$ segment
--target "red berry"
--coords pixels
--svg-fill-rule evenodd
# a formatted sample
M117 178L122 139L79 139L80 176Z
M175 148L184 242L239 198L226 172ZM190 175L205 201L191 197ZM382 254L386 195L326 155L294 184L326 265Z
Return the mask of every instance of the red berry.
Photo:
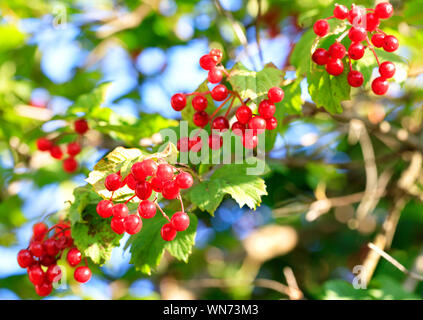
M113 204L111 201L107 200L102 200L97 204L96 211L102 218L107 218L113 215L113 210L112 212Z
M331 58L338 59L343 59L346 53L346 48L341 43L337 42L334 42L329 48L328 52Z
M171 200L177 198L177 197L179 194L179 188L175 181L168 181L163 184L162 192L162 196L166 199Z
M381 77L378 77L374 79L372 83L372 90L375 94L380 95L382 95L386 93L389 88L389 84L387 80L385 78Z
M184 212L177 212L172 216L171 220L171 224L174 230L175 229L177 231L183 231L187 229L190 223L190 220L188 215Z
M132 176L132 172L131 174L130 172L126 178L126 183L128 187L132 190L135 190L137 182L137 181L133 175Z
M207 112L203 111L197 111L193 116L193 121L195 125L199 127L203 127L207 125L209 120L209 116Z
M41 222L40 222L33 225L33 232L34 240L38 240L38 241L42 240L48 231L48 229L47 225Z
M240 136L242 136L246 128L246 125L238 121L237 121L233 123L231 129L234 134Z
M30 266L34 263L34 260L32 255L28 250L24 249L23 249L19 251L17 257L17 261L20 267L22 268L26 268Z
M180 138L177 143L177 149L182 152L188 152L189 150L189 141L188 137L182 137L184 138Z
M113 217L120 219L124 218L129 214L129 210L126 204L122 203L120 203L113 206L112 211Z
M177 231L173 228L171 223L166 223L161 229L161 237L166 241L171 241L176 238Z
M160 164L158 167L157 171L156 176L163 181L167 181L172 179L174 174L174 167L168 164Z
M373 13L370 12L366 14L366 20L365 18L366 26L366 30L370 32L374 31L379 27L380 21L377 15Z
M388 35L384 37L383 49L388 52L393 52L398 49L399 45L399 43L396 37L391 35Z
M120 175L116 173L114 173L108 175L105 180L105 187L110 191L114 191L118 190L121 186L122 180Z
M396 69L395 64L389 61L384 61L379 67L379 72L382 77L387 78L391 78L394 76Z
M236 112L236 117L239 122L243 124L247 124L249 120L250 120L252 116L252 112L250 108L248 106L244 105L243 105L239 107Z
M28 268L28 272L29 280L35 285L41 284L43 282L45 278L45 274L40 265L36 264L34 265L33 265Z
M145 181L141 181L143 182L139 182L136 186L135 191L136 196L141 200L145 200L149 198L150 197L152 193L152 189L151 184Z
M111 220L111 229L117 234L122 234L125 232L124 219L113 217Z
M154 177L150 182L152 189L157 192L161 192L162 188L163 182L160 178L156 177Z
M75 172L78 167L78 162L72 157L66 158L68 159L63 160L63 170L66 172L71 173Z
M219 49L214 48L210 50L209 54L213 59L216 63L216 64L221 62L223 55L222 51Z
M47 267L56 263L56 258L53 256L47 254L43 254L39 260L40 264ZM58 244L60 244L59 241L58 239Z
M221 82L223 77L223 71L220 69L222 68L214 67L208 72L208 80L210 83L215 84Z
M229 122L226 117L220 116L218 117L216 117L212 122L212 129L223 132L229 129Z
M79 134L81 135L85 134L88 130L89 129L87 121L84 119L80 119L76 121L75 120L74 127L75 131Z
M385 36L384 34L380 33L374 33L371 39L372 44L376 47L379 48L383 47Z
M254 135L258 134L263 133L266 128L266 120L263 118L259 116L254 116L248 123L248 128L253 130L253 133Z
M63 155L63 153L60 147L58 146L52 146L50 150L49 149L50 153L50 154L53 158L57 159L61 159Z
M360 87L363 83L364 79L362 73L358 71L354 70L351 70L348 74L347 79L350 86L355 87Z
M208 104L208 103L207 99L204 96L198 95L193 98L192 103L193 108L197 111L203 111L207 108Z
M45 282L35 285L35 290L37 294L38 295L42 297L47 296L52 292L52 285L50 282L44 281Z
M330 56L328 52L328 51L323 48L319 48L315 50L312 56L312 61L319 65L325 65L328 63Z
M362 27L351 27L349 31L348 36L352 42L360 42L364 40L366 36L366 30Z
M266 129L268 130L272 130L276 129L278 123L276 118L275 117L271 117L267 119L266 120Z
M51 238L46 240L43 242L43 248L44 252L51 256L56 256L59 252L60 250L57 246L55 239Z
M36 142L38 150L42 151L46 151L50 150L53 146L53 144L49 139L45 138L39 138Z
M330 74L334 76L338 76L338 75L342 74L343 70L344 70L344 66L341 60L339 59L330 59L326 66L326 71Z
M216 101L222 101L226 99L228 95L228 90L225 85L221 84L219 85L218 85L212 89L211 94L212 98Z
M356 26L361 25L363 16L365 15L366 11L364 8L357 6L353 4L352 7L352 8L348 13L348 21L354 26Z
M61 269L58 265L54 264L48 267L46 274L46 276L49 282L57 282L61 279L62 275L62 273Z
M155 216L156 212L156 206L154 202L148 200L144 200L143 202L142 200L138 207L138 212L141 217L147 219L153 218Z
M347 18L348 14L348 8L346 6L342 5L336 5L334 10L333 13L336 18L342 20L346 18Z
M144 176L153 176L156 174L158 165L157 164L154 160L150 159L146 159L141 162L140 169L141 169Z
M321 37L325 36L329 31L329 25L327 21L322 19L321 20L317 20L314 25L313 28L315 34Z
M390 18L393 14L393 8L391 4L386 2L384 2L376 5L375 10L375 14L381 19L386 19Z
M74 267L78 265L81 261L82 259L82 255L80 251L76 248L73 248L69 250L67 254L67 260L70 266Z
M213 134L213 132L208 138L208 144L210 149L214 150L218 150L222 147L223 143L223 138L217 134Z
M275 103L277 103L283 100L284 96L284 92L281 88L277 87L273 87L271 88L270 88L267 95L270 102Z
M199 63L202 69L203 68L205 70L211 70L214 66L215 68L216 62L213 57L209 54L205 55L204 55L200 58Z
M188 147L192 152L196 152L200 151L202 146L202 142L201 137L197 137L195 138L189 139L188 143Z
M80 153L81 149L81 147L79 143L77 142L72 142L67 145L67 153L72 156L75 156Z
M354 60L358 60L362 58L363 57L365 52L365 48L362 43L357 42L359 43L352 43L349 48L348 50L348 54L350 58Z
M29 246L29 250L33 256L37 257L41 257L44 253L44 251L42 243L38 241L33 241Z
M137 233L141 230L142 226L142 221L140 217L138 215L134 214L129 214L125 219L124 224L125 230L127 233L132 235Z
M75 280L81 283L85 283L89 281L91 278L92 274L90 269L86 266L82 266L75 269L74 276Z
M176 94L174 94L171 98L171 104L172 108L176 111L180 111L184 109L186 105L186 98L184 94L178 93Z
M260 102L258 109L259 114L264 118L269 118L273 117L274 113L275 113L276 109L275 105L268 100L264 100Z
M246 134L242 137L242 142L244 147L247 149L254 149L258 144L258 138L256 135Z
M187 172L180 172L176 177L175 181L179 188L183 189L187 189L191 187L193 184L193 179L191 174Z
M133 164L131 168L131 172L133 176L138 182L145 181L146 177L145 172L144 174L144 170L142 167L141 162L137 162Z

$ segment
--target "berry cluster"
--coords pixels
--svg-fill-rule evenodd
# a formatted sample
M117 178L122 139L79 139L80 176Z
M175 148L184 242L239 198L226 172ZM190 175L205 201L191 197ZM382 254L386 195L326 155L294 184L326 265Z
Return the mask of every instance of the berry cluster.
M319 65L325 65L326 71L333 76L337 76L343 73L344 67L343 58L347 56L350 70L347 77L349 85L353 87L360 87L364 81L363 74L352 67L352 60L359 60L364 56L366 47L373 52L379 67L380 76L374 79L371 86L374 93L378 95L382 95L386 93L389 87L388 79L393 77L396 69L394 63L387 61L380 63L374 48L382 48L388 52L394 52L400 46L396 37L385 33L379 29L380 20L390 18L393 14L393 8L391 4L384 2L376 5L374 9L360 7L353 4L350 10L344 5L336 5L332 16L328 18L316 21L313 27L315 34L320 37L326 36L329 31L329 25L327 20L332 19L345 20L351 27L330 46L328 50L321 48L316 49L312 55L312 60ZM347 50L344 45L340 42L347 34L351 42Z
M62 276L62 269L57 265L57 261L61 258L65 250L69 249L67 253L67 260L70 266L75 267L81 262L82 258L81 252L77 248L73 246L73 240L71 236L70 224L66 222L60 222L49 229L46 224L40 222L33 225L33 235L27 249L23 249L18 252L17 261L20 267L26 268L30 281L34 284L36 293L40 296L48 296L52 291L52 283L61 280ZM74 275L75 280L81 283L89 281L91 277L91 271L86 265L75 268ZM49 237L48 234L54 229L54 234Z
M99 215L104 218L112 217L111 222L111 227L114 232L118 234L128 233L132 235L138 233L141 229L143 224L141 218L147 219L154 218L157 208L168 222L161 229L161 236L166 241L170 241L174 239L178 231L183 231L187 229L190 223L189 216L185 213L183 203L180 194L180 189L189 189L193 184L193 179L190 173L178 169L167 163L158 163L151 159L146 159L141 162L137 162L132 165L130 173L123 180L120 173L121 172L109 174L106 178L104 183L107 190L112 192L111 200L101 200L98 204L96 210ZM163 198L170 200L178 198L181 204L181 211L177 212L170 218L166 215L157 202L157 193L153 200L149 200L154 192L161 193ZM113 193L126 185L134 191L134 195L124 203L113 204ZM141 200L136 213L130 214L127 203L137 196Z
M277 126L277 119L273 116L276 110L275 103L282 101L284 94L283 90L278 87L271 88L268 92L268 99L262 101L259 105L258 110L258 114L253 114L252 110L247 104L250 100L243 101L237 92L229 90L225 85L220 83L224 76L229 77L227 70L220 64L222 57L222 52L217 49L212 49L209 54L202 56L198 62L203 69L208 71L208 82L212 84L217 84L211 91L201 92L195 92L186 94L180 93L174 94L171 98L171 105L174 110L179 111L183 110L187 105L187 96L195 96L192 100L192 106L196 112L193 114L193 122L197 127L204 128L209 124L212 131L208 138L208 144L210 148L216 150L221 148L223 140L219 134L229 129L235 134L242 137L242 141L245 148L252 149L256 147L258 142L257 134L265 132L265 130L274 130ZM181 138L177 144L178 150L183 152L192 151L196 152L200 151L203 143L199 136L189 139L186 137ZM210 115L205 111L208 106L207 94L215 101L222 102L220 106ZM241 104L236 110L235 115L237 121L233 122L231 126L229 119L230 113L236 99L240 100ZM230 103L224 115L218 115L219 111L230 101ZM253 133L251 137L246 135L246 129L251 129Z
M78 163L75 158L81 151L81 144L80 142L81 138L89 129L87 121L84 119L78 119L74 124L74 128L75 132L79 134L78 141L74 141L67 144L66 151L69 156L63 160L63 168L65 172L71 173L75 172L78 167ZM36 143L38 150L43 151L48 151L53 158L60 160L63 158L63 151L61 146L55 144L55 142L58 138L51 140L44 137L38 139Z

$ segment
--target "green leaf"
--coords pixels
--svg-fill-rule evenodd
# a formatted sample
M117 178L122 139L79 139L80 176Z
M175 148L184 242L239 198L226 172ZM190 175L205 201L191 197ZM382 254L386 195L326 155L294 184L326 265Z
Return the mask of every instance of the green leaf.
M212 216L223 199L224 194L221 190L221 185L219 180L211 180L209 181L204 181L196 185L190 189L188 195L190 202L199 207L203 211L208 211Z
M20 46L24 43L26 36L26 35L19 30L17 26L10 24L5 23L7 24L1 24L0 27L0 51L5 51L10 50L16 48Z
M346 281L342 280L329 280L324 285L324 292L322 298L324 300L356 300L358 299L363 300L367 300L372 299L367 290L359 289L355 289L352 284Z
M239 62L231 69L230 74L229 81L234 90L238 92L243 100L248 98L257 104L262 100L267 98L267 92L271 87L280 86L284 73L272 64L266 65L263 70L257 72L249 70Z
M135 265L135 268L145 274L150 275L154 269L158 266L164 253L165 249L173 256L177 259L182 261L187 262L193 246L195 242L195 238L197 223L197 219L195 215L189 213L190 221L190 225L188 229L182 232L178 232L176 238L172 241L168 242L162 239L160 232L162 227L167 222L158 212L155 217L151 219L143 219L143 227L139 233L130 238L131 246L130 250L131 254L131 258L130 263Z
M89 114L96 110L100 108L104 101L107 91L110 87L111 83L107 82L100 85L96 88L90 92L82 95L78 97L74 104L68 109L68 113L75 114L79 112L83 112ZM110 109L108 109L101 108L103 113Z
M302 109L303 101L301 97L301 78L299 78L294 81L288 85L283 87L284 93L285 93L284 98L280 103L276 103L276 117L279 121L283 116L293 114L302 114Z
M70 220L72 224L79 222L82 222L82 214L89 203L96 204L102 199L93 191L93 189L87 185L80 187L76 188L73 192L74 200L71 205L68 213Z

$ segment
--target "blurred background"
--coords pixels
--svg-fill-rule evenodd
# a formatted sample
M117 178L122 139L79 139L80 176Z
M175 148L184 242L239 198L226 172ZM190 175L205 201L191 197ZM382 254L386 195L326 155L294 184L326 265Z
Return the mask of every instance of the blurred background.
M33 224L63 210L75 187L85 184L84 179L95 164L110 150L119 145L136 147L154 144L155 134L161 129L174 126L181 115L170 107L170 96L177 92L192 92L208 75L198 64L198 59L212 48L220 48L224 53L224 65L229 68L239 61L252 70L259 70L269 61L284 70L287 81L297 78L301 80L300 98L304 108L312 104L307 88L307 81L297 74L289 59L295 45L316 19L329 15L335 0L216 0L79 1L3 0L0 6L0 299L38 299L26 273L16 262L17 252L28 245ZM417 272L423 270L423 200L422 182L423 60L422 56L423 28L423 0L393 1L395 16L382 24L383 30L398 37L400 44L399 55L408 60L409 68L400 83L393 83L386 97L376 97L361 89L354 90L352 100L344 104L344 113L338 117L304 111L304 116L287 115L281 122L273 149L268 154L268 171L265 176L268 194L256 211L239 207L232 199L225 199L212 218L207 212L196 211L199 221L195 247L188 263L178 262L167 256L152 277L143 276L129 264L129 253L124 250L125 239L114 250L110 261L96 269L92 280L84 285L70 284L54 291L47 299L330 299L334 298L373 299L422 299L423 287L415 278L406 275L386 261L373 258L375 272L367 289L356 290L350 284L355 278L354 267L370 261L368 243L388 232L387 251L408 269ZM78 96L85 94L104 82L111 82L103 104L87 116L92 125L100 120L104 123L88 133L77 174L70 175L63 172L61 163L36 150L35 142L37 138L62 127L82 110L68 110ZM375 170L379 189L370 197L364 193ZM356 1L372 8L374 1ZM394 226L387 231L386 220ZM351 1L335 1L347 4Z

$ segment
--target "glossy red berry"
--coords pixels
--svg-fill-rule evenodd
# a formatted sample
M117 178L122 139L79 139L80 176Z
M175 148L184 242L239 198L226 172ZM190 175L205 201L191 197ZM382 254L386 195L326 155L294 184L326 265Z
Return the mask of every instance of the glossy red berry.
M388 35L384 37L383 49L388 52L393 52L397 50L399 46L399 43L396 37L391 35Z
M258 116L254 116L248 123L248 128L253 130L254 135L257 134L263 133L266 128L266 120L262 117Z
M166 199L171 200L177 198L177 197L179 194L179 188L175 181L168 181L164 183L162 189L162 196Z
M238 121L243 124L247 124L248 122L252 117L252 113L251 109L247 106L246 105L242 105L237 109L236 114L235 114Z
M260 102L258 109L259 114L264 118L269 118L273 117L274 113L275 113L276 109L275 105L268 100L264 100Z
M161 192L162 190L163 181L159 178L157 177L153 177L150 182L152 189L156 192Z
M372 44L376 47L379 48L383 47L385 36L384 34L380 33L374 33L371 39Z
M226 99L229 93L228 90L225 85L219 84L221 85L218 85L212 89L211 94L212 98L216 101L222 101Z
M63 170L68 173L72 173L76 171L78 167L78 162L72 157L70 157L63 160Z
M215 84L221 82L223 78L223 72L221 68L217 67L213 67L208 73L208 80L210 83Z
M364 8L357 6L353 4L351 10L349 10L348 15L347 17L349 22L354 26L357 26L362 24L362 19L364 16L366 12Z
M266 129L269 130L273 130L277 128L277 123L278 125L277 119L275 117L271 117L267 119L266 120Z
M321 37L325 36L329 31L329 25L327 21L322 19L321 20L317 20L314 25L313 28L315 34Z
M365 52L365 48L362 43L352 43L349 48L348 50L348 54L350 58L354 60L358 60L362 58L363 57Z
M242 142L244 147L247 149L254 149L258 144L258 138L256 135L246 134L242 137Z
M355 87L360 87L363 83L364 79L362 73L356 70L351 70L348 74L347 79L350 86Z
M120 203L113 206L112 211L113 217L115 217L119 219L125 218L129 213L129 210L126 204L122 203Z
M33 241L29 246L29 250L33 256L37 257L41 257L44 253L44 249L42 243L38 241Z
M171 104L172 108L176 111L180 111L184 109L186 105L186 98L184 94L178 93L176 94L174 94L171 98Z
M283 100L284 96L284 92L282 89L282 88L277 87L273 87L271 88L270 88L267 95L268 95L268 98L271 103L277 103Z
M226 117L220 116L213 119L212 124L212 129L216 130L217 131L221 131L223 132L229 129L229 122Z
M43 248L44 252L51 256L56 256L59 252L60 250L57 246L55 239L51 238L46 240L43 242Z
M381 95L385 94L388 90L389 88L389 84L388 82L385 78L381 77L377 77L379 78L375 78L372 83L372 91L377 95Z
M180 138L177 142L177 147L178 151L184 152L188 152L189 150L189 141L188 137L182 137L184 138Z
M243 135L246 128L246 125L238 121L237 121L233 123L231 128L232 132L236 135L241 136Z
M366 22L365 26L367 31L372 32L376 30L379 26L380 25L380 21L377 15L373 13L370 12L366 14L365 22Z
M49 149L50 153L50 154L53 158L57 159L61 159L63 157L63 153L60 147L61 146L52 146L50 150Z
M394 76L396 69L395 64L389 61L384 61L379 67L379 72L382 77L387 78L391 78Z
M143 182L139 182L136 186L135 191L136 196L141 200L145 200L149 198L150 197L152 193L152 189L151 184L145 181L141 181Z
M132 172L131 174L130 172L126 178L126 183L128 187L132 190L135 190L137 182L137 181L133 175L132 176Z
M45 274L40 265L36 264L34 264L28 268L28 272L29 280L35 285L41 284L44 280L45 278Z
M39 138L36 142L38 150L42 151L46 151L50 150L53 146L53 142L46 138Z
M137 162L133 164L131 168L131 172L133 176L138 182L145 181L146 177L144 170L142 167L141 162Z
M344 66L341 59L330 59L328 63L326 65L326 71L330 74L334 76L338 76L338 75L342 74L343 70L344 70Z
M81 261L82 259L82 255L80 251L76 248L73 248L69 250L67 254L67 260L70 266L74 267L78 265Z
M366 30L362 27L351 27L349 31L348 36L352 42L360 42L364 40L366 36Z
M191 152L196 152L200 151L202 146L202 142L201 137L194 137L196 138L189 139L188 144L189 150L193 151Z
M187 189L191 187L193 184L193 178L191 174L187 172L180 172L176 177L175 181L179 188L183 189Z
M35 290L37 294L38 295L42 297L48 296L52 291L52 285L50 282L46 281L43 282L39 284L35 285Z
M147 200L143 200L145 201L141 201L138 207L138 212L141 217L147 219L153 218L155 216L156 212L156 206L154 202Z
M386 19L390 18L393 14L393 8L391 4L387 2L383 2L378 4L377 4L375 8L375 14L381 19Z
M74 127L75 131L79 134L82 135L86 133L89 129L89 127L87 121L84 119L80 119L76 121L75 120Z
M47 254L43 254L39 260L40 264L47 267L56 263L56 258L53 256ZM59 240L57 241L59 242ZM57 243L59 244L61 243Z
M123 234L125 231L124 220L123 218L119 218L113 217L111 220L111 229L117 234Z
M91 278L92 274L90 269L86 266L83 266L76 268L74 274L74 279L79 282L81 283L85 283L89 281Z
M205 70L210 70L214 67L216 66L216 62L214 58L209 54L205 55L204 55L200 58L199 63L202 69L203 68Z
M67 145L67 153L71 156L75 156L80 153L81 149L81 147L79 143L77 142L72 142Z
M315 50L312 56L312 61L319 65L325 65L328 63L330 56L328 51L323 48L319 48Z
M346 53L346 48L341 43L337 42L334 42L329 48L328 52L331 58L336 59L343 59Z
M114 173L108 175L105 180L105 187L110 191L115 191L119 189L121 187L122 179L120 175L116 173Z
M158 165L157 164L154 160L150 159L146 159L141 162L140 168L142 171L143 175L147 177L149 176L153 176L156 174Z
M342 5L336 5L334 10L333 13L335 17L336 18L342 20L346 18L347 18L348 14L348 8L346 6Z
M124 224L125 230L128 234L132 235L138 233L141 229L143 224L141 219L138 215L134 214L129 214L125 219Z
M41 222L34 224L32 230L33 228L33 232L34 240L38 240L38 241L42 240L47 233L48 232L48 228L47 225Z
M157 169L157 171L156 176L163 181L167 181L172 179L174 174L174 167L168 164L160 164Z
M198 95L193 98L192 103L193 108L197 111L203 111L207 108L208 104L207 98L203 97L205 96Z
M193 121L196 126L200 127L204 127L208 124L209 118L209 116L207 112L203 111L197 111L193 116Z
M223 138L217 134L213 134L213 132L208 138L208 144L210 149L214 150L218 150L222 147L223 143Z
M189 216L184 212L177 212L172 216L171 220L171 224L174 230L175 229L177 231L182 231L186 230L189 226L190 222Z
M54 264L49 266L46 272L46 278L47 278L49 282L57 282L61 279L62 275L62 273L61 269L58 265Z
M219 49L214 48L210 50L209 54L213 59L216 63L216 64L221 62L223 55L222 51Z
M161 236L163 240L167 241L171 241L175 239L177 232L174 228L173 228L171 223L166 223L161 229Z
M111 201L107 200L102 200L97 204L96 211L102 218L107 218L113 215L113 210L112 212L113 204Z
M23 249L19 251L17 257L17 261L20 267L22 268L26 268L30 266L34 263L34 260L32 255L28 250L24 249Z

